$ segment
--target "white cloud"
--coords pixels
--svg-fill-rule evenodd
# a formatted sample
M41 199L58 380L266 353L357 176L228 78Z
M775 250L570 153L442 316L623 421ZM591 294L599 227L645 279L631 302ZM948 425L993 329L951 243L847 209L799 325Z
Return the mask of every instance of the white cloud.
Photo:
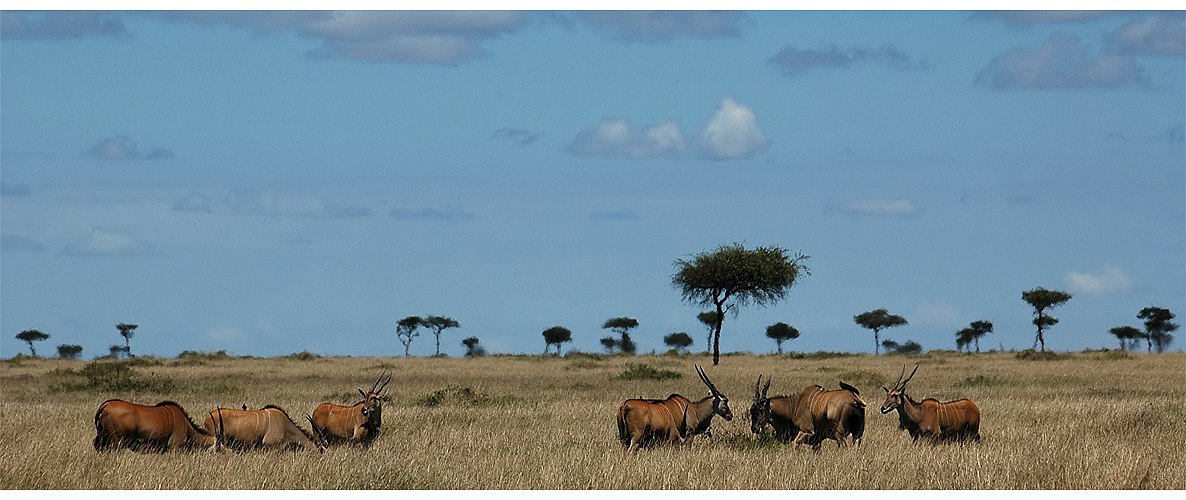
M712 11L652 11L628 10L626 11L584 11L577 13L581 20L592 25L610 28L616 31L616 38L627 41L656 41L669 40L680 37L707 38L737 36L740 32L740 14L736 12Z
M656 126L643 129L637 128L625 119L604 119L595 127L582 130L567 147L568 152L581 156L594 156L636 159L680 156L687 148L683 134L675 123L669 122Z
M1181 11L1163 13L1145 18L1130 21L1107 36L1108 42L1113 46L1128 54L1146 54L1179 55L1186 53L1186 19Z
M963 323L961 314L957 309L952 306L943 304L921 304L911 318L911 322L920 325L949 326L959 325Z
M128 233L103 229L95 229L87 236L71 243L62 249L62 255L73 257L109 257L113 256L124 257L154 255L158 253L154 246Z
M323 48L310 54L314 56L372 61L453 65L482 57L485 52L481 44L487 39L522 28L527 22L528 14L508 11L341 11L303 25L300 30L304 35L324 39Z
M727 96L721 102L716 112L705 126L701 135L704 155L709 158L719 160L746 158L765 150L770 146L770 142L757 125L756 114L749 108L736 102Z
M1089 47L1082 45L1076 36L1055 33L1038 49L1014 49L995 58L975 76L975 84L995 89L1025 88L1032 89L1072 89L1102 87L1107 88L1146 83L1146 76L1133 57L1119 54L1104 54L1093 56L1089 51Z
M1107 266L1101 272L1094 274L1073 271L1067 274L1065 281L1067 286L1073 292L1095 295L1109 294L1127 291L1133 287L1133 280L1121 269L1115 266Z
M829 210L838 211L853 216L873 216L907 218L917 217L923 212L922 208L910 200L903 199L895 200L858 200L850 201L839 206L830 206Z

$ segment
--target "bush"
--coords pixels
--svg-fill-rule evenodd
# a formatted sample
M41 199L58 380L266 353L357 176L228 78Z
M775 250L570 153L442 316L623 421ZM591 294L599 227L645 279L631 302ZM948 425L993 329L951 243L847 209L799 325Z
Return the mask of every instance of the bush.
M783 356L792 359L815 360L819 360L855 356L851 353L843 352L818 351L814 353L809 353L789 352Z
M74 373L61 373L65 375L78 375L86 378L86 382L81 384L73 383L65 383L50 387L54 391L102 391L125 392L129 391L170 392L175 388L171 379L153 374L145 376L136 373L132 368L132 362L117 362L95 361L87 364L80 370Z
M513 403L516 397L508 395L497 398L477 391L468 386L449 385L417 400L418 405L427 407L450 406L463 406L478 407Z
M318 354L311 353L306 350L299 353L294 353L283 357L284 359L300 361L310 361L320 359L323 357Z
M660 370L646 364L628 364L628 369L615 378L625 380L648 379L661 380L671 378L682 378L681 374L677 372L669 370Z
M1071 359L1070 354L1063 354L1052 351L1036 351L1032 349L1027 349L1016 354L1015 355L1015 359L1037 361L1055 361Z

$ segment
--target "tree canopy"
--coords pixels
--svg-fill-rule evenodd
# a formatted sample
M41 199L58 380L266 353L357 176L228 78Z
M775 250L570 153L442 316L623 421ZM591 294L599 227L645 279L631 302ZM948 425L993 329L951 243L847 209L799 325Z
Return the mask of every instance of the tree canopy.
M619 339L615 341L615 346L619 348L623 353L632 354L636 352L637 347L629 335L629 331L639 325L637 319L626 317L611 318L604 322L602 328L611 330L620 335Z
M59 357L66 359L75 359L80 355L83 350L82 346L75 344L62 344L57 347Z
M440 356L440 338L441 334L445 329L452 328L457 328L461 326L457 321L451 318L439 316L429 316L423 319L422 325L432 330L435 336L436 342L436 356Z
M686 332L675 332L665 335L663 338L664 343L671 348L676 350L677 352L688 347L693 344L693 340Z
M1162 352L1172 343L1173 337L1170 332L1177 330L1179 326L1169 321L1175 317L1169 310L1158 307L1147 307L1138 312L1137 318L1145 320L1146 331L1145 335L1150 351L1156 346L1158 353Z
M424 325L424 320L418 316L409 316L402 319L397 322L397 338L405 348L405 357L408 357L410 352L410 345L415 337L419 336L418 328Z
M1041 344L1041 349L1044 353L1044 330L1058 323L1058 319L1045 314L1046 309L1057 306L1069 301L1073 296L1069 293L1038 287L1022 293L1023 300L1028 303L1035 309L1033 323L1037 327L1036 342Z
M790 289L801 277L811 273L804 263L810 257L802 254L790 254L786 249L776 246L747 249L740 244L721 245L714 251L695 254L688 259L678 259L674 262L675 272L672 278L673 287L680 291L683 301L696 306L713 306L716 314L713 338L713 365L719 364L719 346L721 329L725 312L731 311L737 314L737 308L753 304L762 308L785 299Z
M871 311L864 312L853 317L855 322L861 326L874 332L875 342L875 354L880 354L880 349L879 332L886 328L907 325L908 323L906 319L900 316L891 314L885 308L882 308Z
M793 327L783 322L778 322L767 327L766 332L766 336L776 341L778 354L782 355L782 343L787 340L797 339L800 335L799 331Z
M123 350L127 356L131 357L130 346L130 338L133 337L138 326L137 324L123 323L116 324L116 326L125 341L125 345Z
M565 342L571 342L572 340L571 331L561 326L555 326L541 332L545 340L545 354L551 345L556 345L557 350L557 354L559 357L561 350L561 344Z
M21 332L16 335L17 339L24 341L28 343L33 357L37 356L33 342L49 339L49 335L38 330L33 330L26 330Z

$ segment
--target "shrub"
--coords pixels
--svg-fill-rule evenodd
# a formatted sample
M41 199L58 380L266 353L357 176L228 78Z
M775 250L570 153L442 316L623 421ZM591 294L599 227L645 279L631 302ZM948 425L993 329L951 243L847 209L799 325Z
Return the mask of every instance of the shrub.
M510 395L495 397L479 392L468 386L449 385L417 400L418 405L427 407L450 406L461 406L478 407L513 403L516 398Z
M660 370L646 364L627 364L629 368L615 378L624 380L647 379L661 380L671 378L682 378L681 374L677 372L669 370Z
M1059 353L1052 351L1036 351L1032 349L1027 349L1016 354L1015 355L1016 359L1038 361L1055 361L1071 359L1071 355Z
M320 359L323 357L318 354L311 353L306 350L298 353L294 353L283 357L284 359L300 361L310 361Z
M145 376L138 374L132 370L132 362L115 362L97 361L86 364L77 374L86 378L86 382L81 384L73 383L65 383L50 387L55 391L109 391L122 392L131 391L170 392L175 388L171 379L153 374Z

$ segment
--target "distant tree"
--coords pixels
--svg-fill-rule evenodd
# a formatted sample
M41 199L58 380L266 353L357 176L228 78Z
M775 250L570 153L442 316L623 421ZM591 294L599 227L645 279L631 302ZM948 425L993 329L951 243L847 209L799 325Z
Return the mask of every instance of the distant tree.
M50 335L34 329L35 330L26 330L17 334L15 338L24 341L28 343L33 357L37 356L33 342L49 339Z
M561 344L565 342L572 342L571 331L566 328L559 326L555 326L541 332L545 340L545 355L548 351L548 348L554 344L557 348L556 356L560 356L561 352Z
M878 346L881 345L879 341L879 332L886 328L907 325L908 323L906 319L900 316L890 314L885 308L879 309L862 313L853 317L855 322L861 326L874 332L875 344L875 355L879 353Z
M108 348L110 352L108 356L112 358L119 359L121 353L127 354L129 349L125 346L112 345Z
M1045 352L1044 339L1044 330L1058 323L1058 319L1045 314L1046 309L1060 305L1071 299L1072 295L1065 292L1045 289L1040 287L1022 293L1023 300L1035 308L1033 323L1037 326L1036 343L1041 343L1041 351Z
M707 332L705 352L710 352L713 344L713 338L716 326L719 322L723 320L717 313L716 311L708 311L697 314L698 321L705 325Z
M1121 350L1126 350L1126 341L1130 344L1135 344L1138 339L1145 338L1145 334L1135 327L1129 326L1121 326L1110 329L1110 333L1118 338Z
M450 328L457 328L460 326L458 322L451 318L439 316L429 316L423 320L423 326L433 330L436 340L436 349L435 356L440 356L440 336L443 330Z
M899 346L894 351L899 354L918 354L922 352L922 346L916 342L912 341L907 341L907 342Z
M798 338L800 334L798 330L782 322L767 326L766 336L776 341L777 347L777 351L779 355L783 354L782 345L784 341Z
M77 359L83 350L82 346L74 344L62 344L57 347L59 357L66 359Z
M890 339L886 339L880 343L880 346L884 348L887 352L893 352L901 346L897 342Z
M665 335L663 338L664 344L677 351L677 353L681 350L686 350L687 347L693 344L693 340L686 332L675 332Z
M486 351L483 347L479 345L480 340L476 337L468 337L461 342L463 346L467 349L465 355L467 357L480 357L486 355Z
M607 353L612 354L615 348L618 344L617 340L612 337L602 337L599 342L606 349Z
M634 318L622 317L617 317L606 320L603 324L602 329L608 329L619 334L620 338L617 342L617 346L623 353L632 354L636 353L636 346L629 336L629 331L639 325L638 321Z
M746 249L741 244L721 245L717 250L693 255L690 260L678 259L673 263L676 271L672 278L672 285L680 291L684 302L700 306L714 306L716 314L712 347L714 366L719 363L719 340L725 312L732 311L737 314L738 308L753 304L762 307L784 300L790 289L802 275L811 274L803 262L810 257L802 254L790 255L788 251L777 246Z
M397 338L405 348L405 357L409 357L410 345L415 338L419 336L418 328L424 325L424 320L418 316L409 316L402 319L397 322Z
M1137 317L1144 320L1146 330L1145 335L1148 345L1149 350L1156 346L1158 353L1162 352L1173 342L1173 337L1170 332L1177 330L1179 325L1169 321L1175 317L1169 310L1158 307L1146 307L1139 312Z
M973 321L968 328L963 329L956 333L957 339L957 348L961 349L966 346L974 342L977 354L980 352L979 343L979 339L986 334L992 332L994 325L990 322L982 320L978 321Z
M128 357L131 357L130 344L130 339L134 334L139 325L124 323L118 323L116 326L125 341L125 346L123 350Z

